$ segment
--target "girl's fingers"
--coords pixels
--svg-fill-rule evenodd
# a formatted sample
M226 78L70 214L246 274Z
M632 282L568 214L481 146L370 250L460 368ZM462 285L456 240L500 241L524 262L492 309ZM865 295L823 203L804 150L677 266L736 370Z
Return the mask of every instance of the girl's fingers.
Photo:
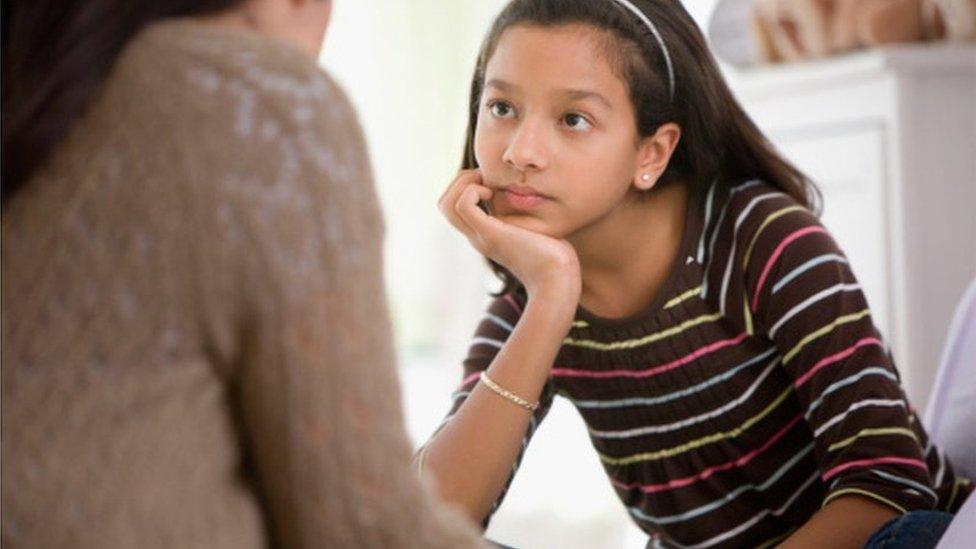
M458 175L445 190L438 201L438 206L444 214L453 207L464 188L471 184L481 184L482 180L480 170L463 170Z
M438 207L442 214L450 224L463 233L467 234L471 230L465 226L457 214L455 206L460 195L466 187L481 182L480 173L473 170L462 171L447 188L438 201Z
M491 189L480 185L471 185L463 190L455 205L455 210L460 221L469 229L470 233L466 233L477 249L483 253L487 251L486 247L497 239L501 228L504 224L496 218L489 215L479 207L479 202L490 200L494 193Z
M477 184L471 184L462 191L461 197L469 199L474 199L475 204L482 201L490 200L494 194L492 190L485 186Z

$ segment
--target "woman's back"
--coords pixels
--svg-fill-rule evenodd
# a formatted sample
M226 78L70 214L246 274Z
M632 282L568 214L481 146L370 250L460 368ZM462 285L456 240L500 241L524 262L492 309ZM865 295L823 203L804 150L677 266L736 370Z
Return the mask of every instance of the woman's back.
M307 55L272 40L186 21L156 23L131 41L84 115L31 182L5 205L3 220L3 415L3 542L12 546L147 547L242 547L267 545L455 546L476 540L465 525L449 526L450 517L430 505L408 474L409 445L404 435L381 277L382 226L360 131L348 101Z

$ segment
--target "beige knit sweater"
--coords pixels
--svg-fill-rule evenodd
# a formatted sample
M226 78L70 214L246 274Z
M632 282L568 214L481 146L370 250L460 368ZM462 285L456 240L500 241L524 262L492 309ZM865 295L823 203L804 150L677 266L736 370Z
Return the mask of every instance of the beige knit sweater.
M43 169L2 213L2 539L4 547L316 547L451 548L481 545L478 533L455 513L439 507L411 474L381 274L382 226L361 131L348 102L332 81L303 53L267 39L185 21L156 24L131 41L103 88Z

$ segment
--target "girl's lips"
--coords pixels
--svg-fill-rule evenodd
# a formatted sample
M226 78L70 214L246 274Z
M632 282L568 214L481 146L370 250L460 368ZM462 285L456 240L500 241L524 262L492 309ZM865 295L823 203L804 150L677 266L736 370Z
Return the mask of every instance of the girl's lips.
M532 209L539 206L548 200L548 197L537 194L530 190L519 189L515 188L507 188L502 190L506 203L515 209L524 210Z

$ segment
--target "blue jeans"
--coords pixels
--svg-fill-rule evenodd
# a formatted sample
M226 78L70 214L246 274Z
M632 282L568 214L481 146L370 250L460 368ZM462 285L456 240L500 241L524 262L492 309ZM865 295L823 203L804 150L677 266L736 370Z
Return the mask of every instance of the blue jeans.
M890 520L869 538L864 549L899 549L903 548L920 549L931 549L935 547L952 520L954 515L945 512L924 510L926 511L914 511Z

